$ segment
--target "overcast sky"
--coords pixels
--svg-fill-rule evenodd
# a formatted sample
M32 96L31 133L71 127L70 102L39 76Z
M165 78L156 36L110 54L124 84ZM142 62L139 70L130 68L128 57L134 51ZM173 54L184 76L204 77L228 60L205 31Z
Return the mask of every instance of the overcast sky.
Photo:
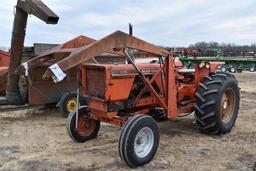
M43 0L49 7L59 15L60 19L58 25L47 25L33 16L29 17L25 44L30 45L35 42L46 43L62 43L72 38L82 34L97 39L99 39L117 30L128 31L128 23L131 22L134 26L134 33L137 37L158 45L169 46L187 46L198 41L212 41L241 44L250 44L256 42L256 0L125 0L47 0ZM13 8L16 4L16 0L9 0L0 2L0 46L10 46L11 33L13 18Z

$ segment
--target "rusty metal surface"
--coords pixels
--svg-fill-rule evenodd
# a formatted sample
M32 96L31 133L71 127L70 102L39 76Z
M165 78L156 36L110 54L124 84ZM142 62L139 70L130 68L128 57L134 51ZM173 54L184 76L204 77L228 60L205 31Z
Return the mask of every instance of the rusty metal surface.
M40 0L18 0L17 3L16 8L20 8L25 12L28 14L31 14L37 17L48 24L56 24L58 23L59 17L50 9Z
M43 65L47 64L49 66L55 63L57 63L61 61L70 56L73 51L78 51L83 48L85 48L97 41L95 39L82 35L79 36L60 45L52 49L47 51L32 59L28 61L27 62L29 69L32 69L41 65ZM99 58L102 62L103 63L109 63L109 60L107 60L108 57L121 56L123 56L123 53L117 52L112 51L114 50L106 50L105 53L100 54L96 57ZM16 72L20 74L24 74L24 68L22 65L17 68ZM72 65L76 67L79 63L76 65ZM84 60L84 62L88 61L89 60ZM90 59L94 57L93 55L92 57L88 59Z
M131 63L136 70L139 75L141 79L149 90L150 90L153 95L153 97L154 95L156 99L157 98L159 103L161 106L162 107L166 110L167 110L167 106L158 93L153 86L142 72L137 66L130 56L129 51L128 49L125 49L125 52L127 56L128 61Z
M34 83L34 84L29 86L28 91L29 96L28 98L28 102L30 105L45 104L55 103L59 101L61 97L64 93L74 91L76 87L76 79L70 79L72 80L61 81L63 82L59 83L56 84L51 81L47 81Z
M51 85L48 81L53 81L49 78L54 74L48 67L56 63L64 73L68 73L70 68L83 64L82 71L82 81L83 95L88 98L88 106L91 111L90 117L94 119L103 121L118 125L123 125L130 115L135 115L144 112L148 112L153 108L161 108L166 113L166 117L169 119L179 116L179 114L193 111L193 106L195 99L195 92L203 78L211 73L211 68L200 68L196 66L195 72L191 73L179 72L179 70L182 66L179 61L174 61L172 53L165 50L159 47L144 41L122 32L117 31L97 41L86 37L80 36L49 51L32 60L28 61L29 69L32 70L40 66L45 67L40 70L36 78L42 81L46 80L47 84ZM120 65L121 64L114 65L108 64L104 65L100 64L89 65L84 62L106 52L109 52L118 54L129 59L130 64ZM144 58L153 56L159 58L159 64L136 65L133 60L134 55ZM214 71L217 65L211 64ZM130 56L129 51L136 52ZM18 72L22 72L22 67L20 67ZM62 82L55 84L52 82L53 85L61 84ZM35 94L30 97L34 98ZM41 96L38 100L43 99ZM42 86L40 89L44 89Z
M9 67L8 78L7 88L6 92L6 96L8 100L11 104L19 104L23 103L21 99L21 97L18 86L19 78L19 76L15 74L15 71L17 67L21 64L21 60L23 45L24 43L25 33L27 22L28 14L20 8L16 8L16 13L14 21L12 38L11 43L11 48L10 55L11 55Z
M63 94L67 92L74 91L76 88L76 80L77 80L76 76L77 72L77 68L75 67L67 71L67 77L61 82L56 84L50 80L43 80L41 76L44 72L47 67L48 66L43 66L45 67L39 67L33 68L30 72L29 78L28 93L28 103L31 105L45 104L54 103L58 102Z
M100 120L120 125L127 119L130 114L137 114L148 111L153 107L160 107L166 112L166 116L170 119L176 117L183 112L191 112L193 109L193 104L195 100L195 91L203 77L207 76L210 72L210 68L200 68L196 67L195 73L189 74L179 72L178 68L182 67L179 61L174 61L172 53L152 44L127 34L120 31L117 31L99 40L95 40L84 36L80 36L54 48L27 62L29 70L29 77L31 80L29 87L29 103L32 104L55 102L57 98L61 96L62 91L67 91L71 88L76 86L76 78L70 75L76 75L76 67L93 58L103 53L107 53L116 54L126 58L130 64L122 65L103 65L99 64L91 65L82 65L82 81L83 93L88 99L88 105L91 110L91 117L97 120ZM136 65L133 60L134 54L129 54L135 50L135 55L146 57L153 56L159 58L159 64ZM58 66L61 71L68 75L62 82L55 83L50 79L55 73L49 68L53 65ZM21 65L16 71L20 73L24 73L24 69ZM124 112L126 119L121 118ZM71 83L75 83L72 85L67 85ZM73 67L74 71L70 71Z
M86 77L83 81L86 88L88 90L87 94L90 96L101 98L105 101L112 101L110 102L124 100L128 98L133 83L135 78L138 74L132 65L127 65L123 64L115 65L90 64L88 65L84 65ZM144 75L152 75L156 73L161 69L160 64L140 64L138 67L142 70Z
M58 21L59 17L46 6L42 1L38 0L18 0L17 3L16 7L16 11L14 20L12 36L11 45L11 50L10 55L11 55L9 67L8 78L7 88L6 92L6 96L10 104L24 104L23 98L22 98L20 93L18 83L19 85L19 77L20 76L15 73L16 70L21 64L22 48L23 50L26 28L27 24L28 14L31 14L36 16L42 20L49 24L56 24Z
M2 51L0 49L0 67L7 66L5 67L9 66L10 54L8 52Z
M7 83L8 68L9 67L0 67L0 94L4 94L6 89Z
M70 54L67 49L77 49L83 46L87 46L93 42L97 41L93 39L82 35L81 35L77 37L64 43L53 48L49 50L44 52L38 56L28 61L27 62L29 70L30 70L37 67L44 66L49 66L61 60L62 60ZM24 74L24 68L21 64L17 69L16 72L20 74Z
M97 40L84 36L79 36L61 45L59 45L50 50L44 52L40 55L28 61L27 62L29 69L29 78L31 81L28 87L28 101L30 105L39 104L54 103L58 101L63 93L70 91L74 91L76 87L76 76L77 72L75 68L70 69L66 72L67 76L63 81L57 84L53 83L52 80L42 80L42 76L48 67L54 63L59 61L65 58L66 53L52 53L58 50L72 49L76 49L81 47L86 46ZM21 65L18 70L20 74L24 74L23 66ZM109 62L109 60L105 59L103 62ZM109 56L112 54L104 54ZM106 58L102 57L100 58Z
M120 31L117 31L102 39L90 44L89 46L84 46L80 48L74 49L60 49L55 51L54 54L63 54L67 55L64 59L58 62L57 63L63 71L65 71L84 62L85 61L103 53L112 51L113 53L118 50L126 48L130 48L148 52L159 56L164 56L166 57L169 53L169 52L161 48L149 43L142 40L129 35ZM43 76L44 79L49 79L52 74L51 70L48 68Z
M84 45L90 44L96 40L89 38L85 36L79 36L71 40L61 45L57 46L52 49L42 53L43 56L46 55L46 58L36 57L28 61L27 61L29 68L29 75L28 77L30 81L28 87L28 103L31 105L43 104L54 103L58 102L61 96L65 93L70 91L74 91L76 88L76 82L77 78L76 77L77 71L76 67L70 69L66 72L67 76L63 81L57 84L54 83L50 80L42 80L42 76L47 68L53 63L57 61L61 60L66 56L61 54L50 54L57 49L74 48L78 48ZM22 72L24 72L23 67L24 66L20 66Z
M52 49L42 53L42 54L28 61L27 62L29 69L29 78L31 79L31 83L28 86L28 101L30 105L38 104L53 103L57 102L62 94L69 91L74 91L76 87L76 73L77 75L76 69L70 69L66 72L67 78L63 81L57 84L53 83L52 80L42 80L42 76L48 67L55 63L64 59L68 53L64 52L65 53L54 53L57 51L64 51L67 49L78 49L84 46L87 46L96 41L94 39L81 35L61 45L57 46ZM22 65L16 70L21 74L24 74L24 69ZM109 61L107 57L99 57L102 58L107 58L107 59L99 60L104 63L110 63ZM110 56L111 54L106 53L105 55ZM118 52L117 54L116 56L118 56Z
M107 86L105 81L106 75L106 68L102 66L93 66L88 65L86 68L86 80L83 80L85 85L86 85L86 89L88 89L88 92L85 94L88 94L90 96L95 96L100 98L105 99L105 90L106 86Z

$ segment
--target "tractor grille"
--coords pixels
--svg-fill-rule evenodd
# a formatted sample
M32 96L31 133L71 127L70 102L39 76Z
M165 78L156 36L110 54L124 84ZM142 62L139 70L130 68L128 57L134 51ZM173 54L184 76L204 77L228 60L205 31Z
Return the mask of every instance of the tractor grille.
M96 97L104 99L105 95L105 69L103 68L99 68L94 67L96 68L87 68L87 72L86 70L87 75L86 76L87 94L90 96Z

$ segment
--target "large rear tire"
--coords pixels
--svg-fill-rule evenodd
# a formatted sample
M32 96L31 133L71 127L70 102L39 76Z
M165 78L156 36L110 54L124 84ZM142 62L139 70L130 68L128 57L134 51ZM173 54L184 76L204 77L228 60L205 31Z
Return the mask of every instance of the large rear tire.
M210 76L205 78L205 79L200 85L196 94L197 99L195 105L194 104L195 110L196 123L199 129L208 134L222 134L230 132L236 121L239 109L240 99L240 94L237 80L235 78L232 74L224 73L217 73Z
M147 115L137 115L132 118L126 122L126 123L122 129L119 140L119 154L122 160L124 160L127 164L129 166L133 168L136 167L141 166L151 161L155 154L157 150L159 142L159 129L157 124L155 120L151 117Z
M76 142L83 143L86 141L96 138L100 128L100 121L95 120L88 117L88 112L89 114L88 107L86 106L81 106L79 109L78 114L79 112L78 119L78 126L76 129L76 110L75 110L70 113L68 118L67 121L66 129L69 136L72 140Z

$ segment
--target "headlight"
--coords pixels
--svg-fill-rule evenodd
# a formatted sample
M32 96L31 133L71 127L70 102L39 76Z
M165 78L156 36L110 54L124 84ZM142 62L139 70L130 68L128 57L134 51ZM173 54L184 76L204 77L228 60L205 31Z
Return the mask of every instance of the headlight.
M208 69L210 68L210 64L208 62L206 65L207 70Z
M199 68L203 68L205 65L204 61L203 63L202 61L199 65Z

